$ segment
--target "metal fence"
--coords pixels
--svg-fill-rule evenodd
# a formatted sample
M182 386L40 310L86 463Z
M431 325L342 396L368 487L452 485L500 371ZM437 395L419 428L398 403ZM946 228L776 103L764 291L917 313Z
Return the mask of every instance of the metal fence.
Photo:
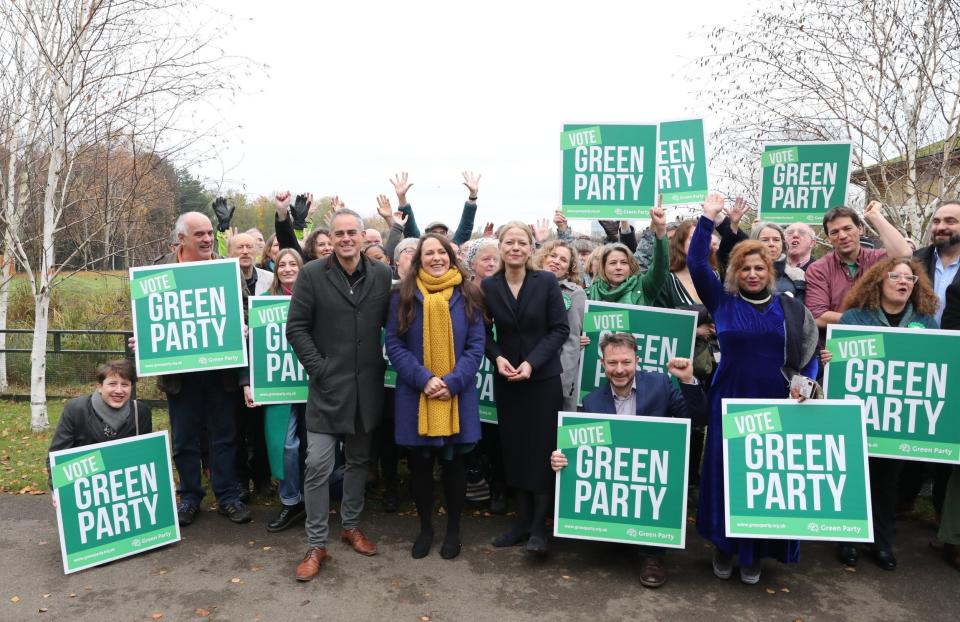
M47 339L46 376L49 395L68 395L76 392L77 388L90 386L96 382L96 367L109 360L120 358L132 358L133 354L127 345L127 340L133 333L129 330L71 329L49 329ZM31 367L30 359L34 330L30 328L8 328L0 330L6 337L6 346L0 349L0 355L5 356L9 394L29 394Z

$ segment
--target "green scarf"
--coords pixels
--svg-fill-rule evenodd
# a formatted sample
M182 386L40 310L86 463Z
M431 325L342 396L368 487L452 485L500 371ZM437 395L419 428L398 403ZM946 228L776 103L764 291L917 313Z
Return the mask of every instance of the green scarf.
M588 299L596 301L611 302L636 305L644 305L648 303L643 293L641 280L642 275L638 273L630 276L617 286L613 287L602 278L595 279L590 285L587 290Z

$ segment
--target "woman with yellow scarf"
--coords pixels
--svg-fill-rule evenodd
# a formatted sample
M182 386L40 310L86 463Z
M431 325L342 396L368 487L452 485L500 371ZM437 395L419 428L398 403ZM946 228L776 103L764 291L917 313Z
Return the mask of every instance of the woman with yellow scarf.
M420 520L420 532L410 552L415 559L429 554L433 541L433 465L436 458L442 462L442 479L447 515L447 528L440 553L445 560L455 558L461 550L460 521L465 499L466 477L463 458L480 438L479 400L476 388L476 376L484 355L485 337L483 299L479 288L471 282L459 265L454 251L445 237L428 233L420 241L409 269L392 297L386 328L385 347L397 374L395 398L395 442L408 448L412 480L412 490Z

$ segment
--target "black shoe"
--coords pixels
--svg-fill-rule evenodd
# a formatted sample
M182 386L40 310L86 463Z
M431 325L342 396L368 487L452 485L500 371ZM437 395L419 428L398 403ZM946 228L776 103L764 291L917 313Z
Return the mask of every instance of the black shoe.
M238 498L240 502L245 503L249 502L251 497L251 493L249 487L242 484L238 484Z
M444 559L451 560L457 557L460 553L462 549L462 545L458 536L453 536L447 535L444 540L440 552L440 556Z
M896 570L897 562L891 550L885 549L875 549L871 552L874 560L878 567L884 570L891 571Z
M248 507L241 501L237 501L230 504L224 505L218 505L217 512L222 515L227 516L233 523L240 524L252 521L252 514Z
M276 518L269 523L266 528L268 532L278 532L286 529L295 523L305 518L305 506L303 502L293 505L282 505L282 509Z
M390 513L394 513L398 511L399 505L399 497L396 485L387 487L385 491L383 500L384 506L384 511Z
M507 510L506 496L502 493L492 493L489 503L489 513L496 515L505 515Z
M529 532L512 529L506 533L499 536L492 541L492 546L499 548L511 547L522 543L529 538Z
M547 552L547 542L545 536L531 535L528 540L526 546L526 551L531 554L539 556L544 556Z
M837 546L837 555L840 562L847 566L851 566L852 567L857 565L857 550L855 546L847 544Z
M199 506L186 502L181 501L177 507L178 522L180 526L187 526L193 523L199 512Z

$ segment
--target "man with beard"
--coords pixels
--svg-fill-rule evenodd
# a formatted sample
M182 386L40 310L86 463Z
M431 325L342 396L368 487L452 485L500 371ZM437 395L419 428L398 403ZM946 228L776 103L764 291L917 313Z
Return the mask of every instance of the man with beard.
M914 256L926 269L939 299L936 315L937 322L943 329L960 330L960 271L960 199L942 201L931 218L930 245L915 251ZM941 526L939 537L944 543L944 552L949 562L960 571L960 469L948 465L917 462L906 462L901 473L898 508L902 512L910 511L922 485L926 468L933 468L933 505Z

